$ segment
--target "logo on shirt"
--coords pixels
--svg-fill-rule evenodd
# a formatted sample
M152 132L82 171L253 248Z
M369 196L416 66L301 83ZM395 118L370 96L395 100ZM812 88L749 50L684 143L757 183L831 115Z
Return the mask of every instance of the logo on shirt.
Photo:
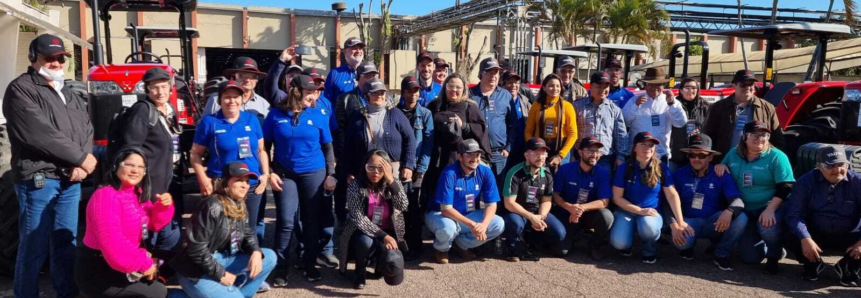
M325 109L321 109L321 113L324 115L326 115L326 110Z
M766 170L766 168L765 167L757 166L752 166L752 169L757 170Z
M249 131L250 133L251 129L250 126L245 126L245 131Z
M226 133L226 130L224 129L218 129L220 130L215 130L216 135L217 134Z
M287 119L283 120L279 120L278 122L279 124L282 123L289 123L289 120L285 120Z
M709 189L714 189L714 184L713 183L709 183Z
M477 191L481 188L480 187L477 183L475 186L475 190Z
M571 185L577 186L577 183L575 182L569 182L570 186Z
M461 191L464 189L460 187L455 187L455 190L457 191Z
M593 188L594 187L594 183L592 182L590 182L589 185L590 188Z
M310 118L307 122L308 125L313 125L312 119L311 121Z

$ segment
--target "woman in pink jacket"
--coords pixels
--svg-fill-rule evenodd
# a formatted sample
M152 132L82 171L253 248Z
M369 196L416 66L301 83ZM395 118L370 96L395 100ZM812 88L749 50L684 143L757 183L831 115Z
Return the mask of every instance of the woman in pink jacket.
M83 244L78 246L76 258L75 279L84 297L167 297L167 290L164 284L158 281L158 260L154 259L144 246L145 240L170 222L174 212L173 201L169 194L157 195L153 198L150 189L150 180L146 172L147 164L143 151L135 148L125 148L118 153L106 180L107 184L99 187L92 196L87 206L86 215L86 233L83 240Z

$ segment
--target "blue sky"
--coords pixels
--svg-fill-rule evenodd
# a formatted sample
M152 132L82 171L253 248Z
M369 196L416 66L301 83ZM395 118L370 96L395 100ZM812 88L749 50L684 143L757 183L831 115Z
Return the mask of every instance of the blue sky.
M421 15L429 13L435 10L443 9L454 5L455 0L394 0L392 6L392 10L393 14ZM261 6L282 7L290 8L307 9L330 10L333 0L314 0L310 1L306 0L256 0L253 5ZM780 0L779 5L782 8L803 8L819 10L826 10L828 5L828 0ZM220 3L242 5L248 5L250 1L244 0L199 0L202 2ZM774 0L742 0L743 4L755 6L771 6ZM339 0L347 3L348 7L348 11L358 10L358 4L363 2L367 4L369 0ZM736 4L735 0L692 0L688 2L723 4ZM836 0L834 5L836 10L843 10L842 0ZM375 0L373 6L376 13L379 9L380 0ZM463 3L468 1L462 0Z

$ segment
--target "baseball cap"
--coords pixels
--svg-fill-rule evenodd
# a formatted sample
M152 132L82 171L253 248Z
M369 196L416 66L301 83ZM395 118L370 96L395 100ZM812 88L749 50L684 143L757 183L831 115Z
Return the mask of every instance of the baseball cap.
M436 58L435 60L434 58L434 63L436 66L437 67L448 67L448 65L444 59L440 58Z
M507 70L509 71L504 72L502 76L502 82L504 82L508 80L510 78L516 78L517 80L521 80L522 78L521 76L512 70Z
M36 53L41 54L45 56L49 56L64 55L68 57L72 57L70 52L66 51L63 40L56 36L49 34L42 34L32 41L30 46L33 48Z
M537 150L541 149L550 150L546 143L543 139L536 137L529 139L526 143L525 151L526 150L528 151L533 150Z
M311 77L313 81L317 82L321 81L325 81L325 79L317 68L308 68L304 69L301 74Z
M394 286L401 284L404 279L404 257L399 249L386 249L383 256L383 263L380 268L385 282L389 285Z
M749 70L744 69L736 72L733 77L732 82L733 83L750 80L757 81L758 83L758 80L755 75L755 73Z
M360 63L357 68L356 70L358 75L362 75L370 73L379 73L379 72L376 68L373 62L367 61L363 61L365 62Z
M404 77L401 83L401 90L406 90L418 88L420 89L421 87L415 77L411 76L406 76L408 77Z
M362 91L366 93L371 93L381 91L387 91L387 89L383 81L377 78L373 78L375 79L368 80L364 85L362 89L364 89Z
M344 48L347 48L355 46L360 46L364 47L366 45L365 44L362 40L357 37L349 37L344 43Z
M760 121L751 121L745 124L743 130L744 133L748 133L756 131L762 131L769 132L770 134L771 131L766 124Z
M478 152L482 151L480 148L479 144L473 139L468 139L458 144L457 151L460 154Z
M480 64L480 71L485 71L493 69L501 69L501 67L497 59L491 58L487 58L483 60L482 60Z
M593 73L590 77L590 83L593 84L610 83L610 77L607 73L602 71L603 72L597 72Z
M298 87L304 90L320 90L324 89L324 85L319 85L319 86L315 83L313 78L307 75L301 75L293 77L290 85Z
M425 59L431 60L433 62L434 59L429 55L429 53L422 51L417 55L416 62L418 63Z
M286 68L285 72L289 73L290 71L297 70L301 72L304 70L300 67L302 66L297 65L293 64L295 65L290 65Z
M590 147L594 145L597 145L601 147L604 147L603 143L601 143L598 139L593 136L589 136L591 137L585 137L581 139L578 149L585 149Z
M613 67L617 67L621 68L622 66L619 60L615 58L611 58L607 60L605 64L605 69Z
M222 85L218 93L219 99L223 93L230 89L234 89L239 90L240 94L244 94L246 89L241 86L241 85L237 84L234 80L231 80Z
M241 56L234 59L232 68L227 69L223 71L224 76L229 77L238 72L244 72L253 73L261 77L265 77L267 73L260 71L258 67L258 63L253 58L245 56Z
M634 140L634 144L640 143L643 142L650 141L657 145L658 144L660 144L660 141L656 138L649 132L640 132L635 136Z
M575 59L573 57L569 56L564 56L560 58L558 64L558 68L561 68L565 66L569 66L576 67Z
M223 179L228 180L234 177L249 177L252 179L258 179L259 177L256 173L252 172L245 163L236 161L226 164L223 169L221 174Z
M828 165L832 165L842 163L847 163L849 162L845 154L844 149L832 145L828 145L818 150L817 158L817 162Z
M169 73L165 70L159 67L153 67L146 71L143 77L142 81L146 83L156 80L170 80L171 78Z
M711 138L707 135L703 133L698 133L689 137L688 144L687 148L682 148L681 151L686 153L695 150L700 150L707 151L712 154L717 155L721 155L721 153L716 151L712 150L712 142Z

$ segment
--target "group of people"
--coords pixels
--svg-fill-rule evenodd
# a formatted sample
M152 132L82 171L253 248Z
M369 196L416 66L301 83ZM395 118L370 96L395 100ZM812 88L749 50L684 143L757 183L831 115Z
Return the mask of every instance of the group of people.
M537 96L521 84L522 77L490 57L479 64L479 83L471 88L463 75L448 71L449 64L422 51L416 58L416 75L402 78L399 98L390 94L374 64L363 60L365 43L354 37L344 43L344 63L323 77L318 69L297 67L293 46L283 51L268 72L262 72L254 59L238 56L207 104L195 131L190 158L203 199L198 206L176 206L183 193L173 187L179 131L168 101L173 84L172 74L159 67L148 70L143 79L146 97L119 116L124 133L102 165L92 153L92 129L84 97L64 87L62 70L67 56L59 38L45 34L31 42L31 68L7 87L3 108L12 147L12 172L20 205L20 242L14 285L17 297L37 297L39 268L50 251L52 280L57 296L118 297L250 297L260 291L287 286L292 266L311 282L323 279L319 267L335 268L346 277L348 261L356 263L351 278L356 288L365 288L367 278L383 278L390 286L404 282L404 262L421 259L423 227L432 233L435 261L446 265L452 248L465 260L493 251L511 262L538 260L543 251L562 258L575 250L575 238L589 238L587 254L594 260L605 259L609 245L623 256L631 256L634 239L639 239L643 263L655 264L661 236L665 232L683 259L692 260L697 239L710 240L717 268L732 271L734 250L745 263L757 264L766 259L765 272L775 274L786 247L803 266L803 279L816 280L823 269L823 249L837 249L844 255L834 267L845 286L857 286L861 255L861 175L850 170L844 151L830 146L819 151L817 168L796 180L785 154L778 149L783 141L773 105L756 96L756 76L744 69L733 76L734 95L710 105L701 98L696 79L683 79L677 97L663 87L668 81L660 69L648 69L643 79L646 94L637 96L621 84L621 63L613 58L590 77L588 90L574 76L574 58L560 57L556 72L544 78ZM76 243L80 182L98 166L108 173L86 205L86 229L81 243ZM273 190L276 209L274 244L263 249L266 188ZM193 215L185 235L179 236L182 208ZM167 291L165 280L175 280L183 289ZM261 79L263 95L254 92Z

